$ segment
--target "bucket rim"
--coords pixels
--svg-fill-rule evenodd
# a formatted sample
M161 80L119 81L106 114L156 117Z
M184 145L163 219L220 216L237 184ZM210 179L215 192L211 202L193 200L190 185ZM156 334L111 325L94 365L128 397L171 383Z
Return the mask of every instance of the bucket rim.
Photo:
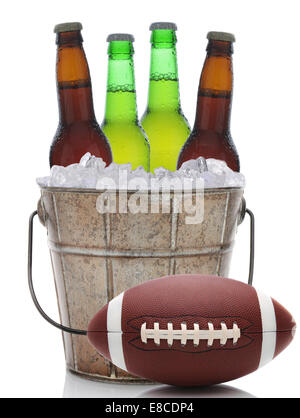
M101 193L105 192L110 193L122 193L133 194L137 192L141 193L150 194L157 194L159 195L163 193L162 189L158 191L144 190L124 190L120 189L112 190L106 189L84 188L57 187L49 186L43 186L39 185L40 191L45 191L59 193L67 193L86 194ZM204 189L204 194L212 194L229 192L238 191L244 191L244 187L240 186L234 187L228 187L212 188L208 188ZM170 190L170 194L182 193L182 191ZM195 189L192 189L191 192L195 193Z

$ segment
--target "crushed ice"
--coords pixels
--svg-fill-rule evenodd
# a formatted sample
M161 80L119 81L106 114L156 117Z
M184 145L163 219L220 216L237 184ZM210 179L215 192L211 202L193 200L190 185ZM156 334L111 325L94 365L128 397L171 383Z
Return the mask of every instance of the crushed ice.
M149 187L152 179L157 179L161 189L163 189L164 181L177 179L181 180L186 179L190 181L192 188L197 179L203 179L205 188L241 187L245 187L245 179L243 174L231 170L224 161L213 159L207 159L200 157L195 160L190 160L182 164L179 170L174 171L170 171L162 167L155 169L155 175L148 172L141 166L131 171L131 164L123 164L119 165L113 162L108 167L101 158L97 158L89 153L86 153L81 159L79 163L73 164L66 167L60 166L52 166L50 176L37 179L37 183L42 187L88 188L91 189L99 188L99 180L106 178L111 179L118 188L126 188L130 180L143 178ZM121 182L125 178L126 184Z

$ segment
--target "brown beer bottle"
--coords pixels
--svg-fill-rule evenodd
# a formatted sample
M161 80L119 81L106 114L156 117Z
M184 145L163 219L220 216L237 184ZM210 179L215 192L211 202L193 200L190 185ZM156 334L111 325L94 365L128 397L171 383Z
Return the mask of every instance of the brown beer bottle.
M97 157L101 157L109 165L112 161L112 153L107 139L97 123L94 112L93 103L91 82L88 64L82 44L83 40L81 34L82 25L78 22L55 25L54 31L57 35L56 42L58 46L56 67L59 113L59 123L57 131L52 143L50 151L50 167L54 165L59 165L66 166L74 163L78 163L83 155L88 152Z
M209 32L207 36L208 39L207 54L200 80L197 108L195 122L192 132L180 152L177 164L177 169L181 166L183 162L202 156L206 158L213 158L225 161L230 168L235 171L240 171L239 157L230 133L230 121L233 79L232 64L233 43L235 40L234 35L222 32Z

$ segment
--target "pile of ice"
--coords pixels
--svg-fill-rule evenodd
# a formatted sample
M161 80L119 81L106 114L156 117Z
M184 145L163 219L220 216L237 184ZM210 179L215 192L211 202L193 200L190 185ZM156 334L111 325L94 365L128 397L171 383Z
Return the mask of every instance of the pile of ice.
M182 164L179 170L174 171L170 171L162 167L155 169L155 174L148 172L141 166L132 171L131 164L123 164L119 165L113 162L108 167L101 158L97 158L89 153L86 153L81 159L79 163L70 165L66 167L60 166L52 166L50 176L37 179L37 183L43 187L55 187L100 189L103 179L107 179L112 180L105 183L106 188L111 188L114 183L116 189L131 188L127 185L138 183L135 179L142 179L149 189L153 179L157 179L160 189L163 189L168 180L172 180L172 184L177 178L182 181L185 179L189 181L192 188L196 183L197 179L203 179L205 188L241 187L245 187L245 179L243 174L232 171L224 161L213 159L207 159L200 157L195 160L190 160Z

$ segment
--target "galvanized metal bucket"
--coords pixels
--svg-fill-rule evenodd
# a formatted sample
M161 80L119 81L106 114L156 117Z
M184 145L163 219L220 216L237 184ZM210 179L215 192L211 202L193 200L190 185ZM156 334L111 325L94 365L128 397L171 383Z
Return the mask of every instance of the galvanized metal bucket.
M97 209L97 200L101 192L97 190L52 188L43 187L37 213L41 221L47 228L49 246L55 281L61 322L64 326L77 329L87 329L88 323L98 310L115 296L127 289L151 279L170 274L193 273L228 276L230 263L237 226L243 219L245 208L242 188L208 189L204 191L204 218L200 224L185 224L185 213L175 213L173 203L171 213L109 213L101 214ZM63 337L67 368L71 371L89 378L102 380L136 382L141 380L124 372L111 364L97 353L84 335L74 335L64 332ZM29 256L29 276L31 279L31 266L32 260ZM29 247L32 251L31 236ZM171 202L175 199L171 193Z

